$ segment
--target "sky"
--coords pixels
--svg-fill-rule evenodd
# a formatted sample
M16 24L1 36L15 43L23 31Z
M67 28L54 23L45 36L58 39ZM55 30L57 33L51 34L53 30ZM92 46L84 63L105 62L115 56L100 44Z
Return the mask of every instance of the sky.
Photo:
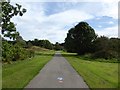
M72 0L68 1L64 0L60 1L61 0L52 0L48 1L42 0L35 0L34 2L31 0L28 1L28 0L25 1L21 0L21 2L20 2L16 0L11 0L11 4L18 3L22 5L22 7L27 9L27 11L22 17L18 16L17 16L11 19L16 25L17 30L23 38L25 40L33 40L37 38L38 39L47 39L51 42L54 43L56 42L63 43L67 35L69 29L73 27L79 23L79 22L84 21L88 23L95 31L98 36L105 35L103 36L112 37L118 37L118 2L114 0L96 0L96 2L93 2L93 0L82 0L82 2L77 0Z

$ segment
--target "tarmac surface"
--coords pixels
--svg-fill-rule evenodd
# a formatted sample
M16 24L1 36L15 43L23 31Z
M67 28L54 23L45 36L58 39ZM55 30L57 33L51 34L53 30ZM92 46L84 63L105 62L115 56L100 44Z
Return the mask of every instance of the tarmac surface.
M25 88L89 88L86 83L85 83L83 79L73 68L68 62L60 53L61 52L56 52L56 53L51 61L48 62L39 73L39 74L34 77Z

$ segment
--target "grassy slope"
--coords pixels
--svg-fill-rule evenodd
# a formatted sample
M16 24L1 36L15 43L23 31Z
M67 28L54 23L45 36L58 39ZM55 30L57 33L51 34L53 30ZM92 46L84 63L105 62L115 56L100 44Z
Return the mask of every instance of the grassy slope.
M81 58L75 56L75 54L63 53L63 55L76 70L84 79L90 88L117 88L118 86L118 63L108 63L104 62L92 61L85 60Z
M43 54L44 52L43 56L41 52L40 56L39 54L35 56L35 57L30 60L27 60L19 61L13 64L8 64L3 66L2 71L3 69L3 75L2 79L4 80L2 80L3 84L3 86L2 84L3 88L22 88L27 85L30 80L38 73L39 73L40 69L42 69L42 68L48 61L52 59L54 52L55 51L47 51L47 52L46 54L44 50Z

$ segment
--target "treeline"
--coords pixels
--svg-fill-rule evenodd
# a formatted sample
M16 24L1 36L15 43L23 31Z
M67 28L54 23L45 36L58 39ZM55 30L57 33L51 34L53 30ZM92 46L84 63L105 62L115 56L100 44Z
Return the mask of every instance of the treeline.
M87 22L80 22L80 23L76 25L76 26L72 28L68 31L67 36L65 39L65 45L64 45L66 50L69 52L74 52L79 54L77 55L81 55L90 54L91 57L94 58L100 58L109 59L116 58L116 59L120 57L118 54L119 54L120 50L120 39L118 38L110 38L103 36L98 37L96 34L94 29L90 26L89 25Z
M41 47L46 49L55 50L62 50L63 48L63 43L59 43L57 42L54 44L50 42L51 41L44 39L46 40L41 40L37 39L25 41L26 40L22 40L24 39L20 36L19 35L16 39L16 41L8 41L8 42L13 44L17 42L18 42L25 48L31 48L32 46L36 46Z
M48 40L40 40L36 39L27 41L23 40L24 39L20 36L18 36L17 35L16 40L10 41L3 39L2 40L2 61L4 62L8 62L10 63L11 61L24 60L24 59L34 57L35 53L35 50L31 49L33 46L36 46L51 50L62 50L63 48L63 46L57 42L55 43L57 44L53 44Z
M52 51L53 47L53 44L48 40L41 40L36 39L27 41L26 42L28 48L32 46L37 46L42 47L47 49L51 49Z
M74 27L69 30L65 39L65 43L59 44L61 43L55 42L57 43L53 44L48 40L39 40L37 39L26 41L20 36L19 32L16 31L16 28L14 22L11 22L11 18L18 15L21 16L27 11L26 9L22 8L22 6L18 4L17 4L14 6L9 3L11 2L0 2L1 7L2 11L2 20L0 25L2 26L2 30L1 31L2 35L0 38L2 38L2 46L0 46L0 50L2 51L2 61L5 62L9 62L19 60L23 60L27 58L30 58L34 56L34 50L29 49L30 47L35 46L42 47L47 49L56 50L66 50L69 52L74 52L79 54L77 55L84 55L90 53L92 58L103 58L108 59L115 58L119 58L120 56L118 55L120 51L120 39L118 38L109 38L104 36L98 37L95 32L95 31L89 24L85 22L81 22ZM6 40L4 39L5 37L9 38L11 41Z
M55 44L52 43L48 40L41 40L36 39L32 40L26 41L26 45L28 48L32 46L37 46L48 49L53 50L62 50L63 48L60 43L56 42Z
M94 42L93 41L93 45L92 49L93 47L92 51L93 49L92 54L93 54L92 57L97 58L102 58L109 59L116 58L116 59L120 58L119 54L120 50L120 39L118 38L110 38L103 36L99 37L98 36Z

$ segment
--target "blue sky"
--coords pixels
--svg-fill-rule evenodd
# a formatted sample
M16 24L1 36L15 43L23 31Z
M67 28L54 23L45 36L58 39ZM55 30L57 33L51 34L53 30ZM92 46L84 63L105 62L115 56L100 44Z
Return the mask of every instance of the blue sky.
M118 37L118 2L113 0L109 0L109 2L103 2L105 1L97 2L86 2L77 2L79 1L73 2L31 2L24 2L26 1L18 2L16 1L16 2L22 5L23 7L27 9L27 12L21 17L18 16L13 18L12 21L14 21L16 25L17 29L17 31L19 31L21 36L26 40L32 40L36 38L39 39L47 39L51 41L53 43L58 42L62 43L66 37L68 30L73 27L79 22L84 21L88 22L90 26L92 26L95 30L96 34L100 35L104 35L110 37ZM11 3L14 4L15 2L15 0ZM88 0L89 1L91 0ZM112 2L113 1L115 2Z

